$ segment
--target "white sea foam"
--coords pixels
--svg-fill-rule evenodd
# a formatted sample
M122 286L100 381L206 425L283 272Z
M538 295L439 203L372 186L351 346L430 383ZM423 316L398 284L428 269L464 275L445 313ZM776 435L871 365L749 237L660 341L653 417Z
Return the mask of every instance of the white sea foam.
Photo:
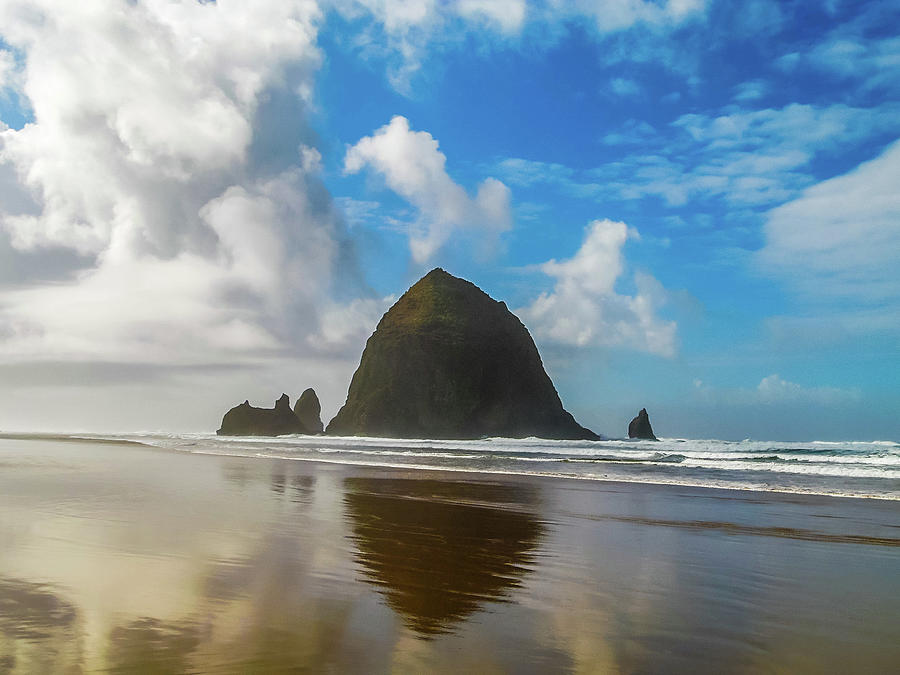
M309 436L257 437L218 437L212 434L179 434L145 432L119 435L81 434L60 437L69 440L77 438L130 441L181 452L275 458L373 466L493 473L539 475L587 479L628 481L863 496L900 499L900 444L892 441L824 441L796 442L665 438L656 442L619 439L596 441L557 441L533 438L520 439L492 438L463 441L455 440Z

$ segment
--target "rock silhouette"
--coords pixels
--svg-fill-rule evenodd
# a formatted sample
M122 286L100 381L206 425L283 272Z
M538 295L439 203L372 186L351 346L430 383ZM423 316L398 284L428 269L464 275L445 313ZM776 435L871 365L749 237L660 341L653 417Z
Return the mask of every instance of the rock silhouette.
M647 411L644 407L635 418L633 418L628 427L628 434L629 438L657 440L653 432Z
M288 434L311 433L301 422L291 409L289 399L285 393L275 403L274 409L252 407L247 400L228 411L223 418L221 428L217 430L217 435L236 436L275 436Z
M383 317L367 343L358 368L351 381L346 402L327 428L328 434L421 438L540 437L558 439L599 439L597 435L578 424L564 408L527 329L503 302L495 301L473 284L437 267L412 286Z
M324 432L324 426L321 420L321 406L314 389L308 387L300 396L296 402L294 408L294 413L303 425L309 432L318 434Z

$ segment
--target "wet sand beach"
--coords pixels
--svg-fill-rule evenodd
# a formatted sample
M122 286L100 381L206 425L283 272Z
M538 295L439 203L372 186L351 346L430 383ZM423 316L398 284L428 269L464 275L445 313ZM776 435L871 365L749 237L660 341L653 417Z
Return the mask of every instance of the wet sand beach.
M900 501L552 478L378 468L279 459L186 454L129 444L0 437L0 672L284 672L718 672L894 672L900 656Z

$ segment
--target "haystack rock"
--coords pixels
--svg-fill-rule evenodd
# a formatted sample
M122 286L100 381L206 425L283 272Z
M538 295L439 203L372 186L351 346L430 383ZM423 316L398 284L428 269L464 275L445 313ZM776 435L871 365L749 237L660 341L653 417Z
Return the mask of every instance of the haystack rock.
M311 433L320 434L324 432L324 426L321 420L321 406L314 389L308 388L300 396L294 406L294 413L300 421L303 426Z
M299 434L311 433L301 422L291 409L289 399L285 393L275 403L274 409L256 408L250 405L248 401L229 410L223 418L221 428L217 431L217 435L236 436L275 436L289 434Z
M654 434L650 423L648 413L644 407L639 413L630 423L628 429L628 434L629 438L657 440Z
M503 302L495 301L473 284L436 268L412 286L382 318L368 341L350 385L346 402L327 428L328 434L422 438L539 437L557 439L600 439L595 433L579 425L563 407L527 329Z

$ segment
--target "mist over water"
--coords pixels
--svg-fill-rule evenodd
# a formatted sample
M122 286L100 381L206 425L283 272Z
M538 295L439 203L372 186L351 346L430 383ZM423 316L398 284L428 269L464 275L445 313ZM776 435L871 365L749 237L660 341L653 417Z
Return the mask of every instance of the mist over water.
M193 453L276 458L372 466L563 477L594 480L608 480L895 499L900 499L900 444L892 441L805 442L694 440L690 439L577 441L491 438L471 441L353 437L289 436L273 438L224 438L209 434L172 434L138 433L112 436L89 436L100 439L124 439L161 448Z

